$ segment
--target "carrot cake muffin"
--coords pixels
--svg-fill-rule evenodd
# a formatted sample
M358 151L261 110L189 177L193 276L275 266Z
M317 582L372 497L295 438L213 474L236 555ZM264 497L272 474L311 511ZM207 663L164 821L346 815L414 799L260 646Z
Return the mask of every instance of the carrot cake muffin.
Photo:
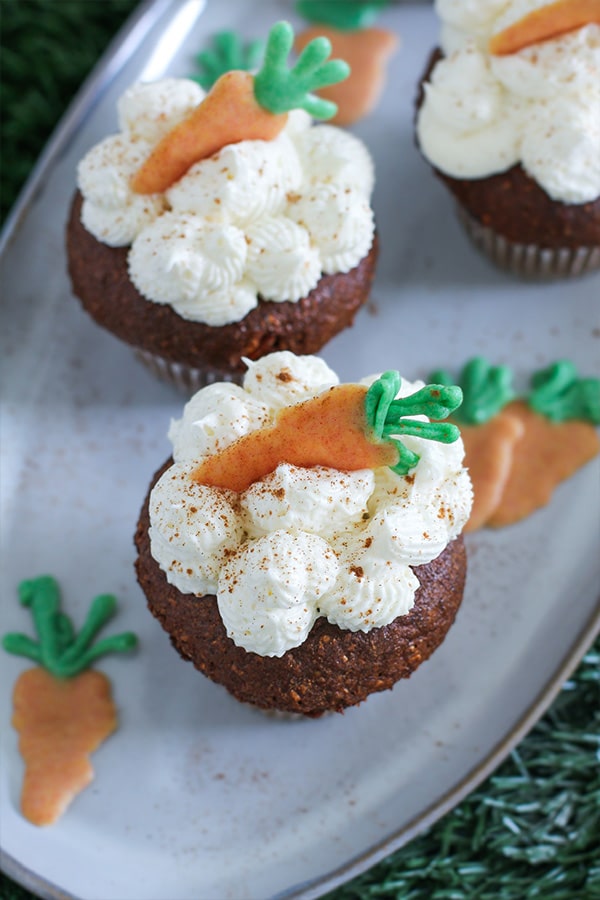
M407 383L395 371L345 386L322 360L280 351L249 364L243 385L217 383L200 390L185 406L182 418L170 424L173 455L155 476L142 509L136 535L138 579L149 606L182 656L240 700L264 709L314 716L348 707L408 676L441 644L462 601L466 569L465 551L460 533L470 514L473 490L463 462L464 449L456 426L428 420L444 418L461 400L460 388Z
M485 0L475 4L466 0L438 0L436 8L441 20L440 45L429 62L419 94L416 131L421 152L456 199L459 216L476 245L497 264L522 276L545 277L576 275L600 267L600 5L568 0L550 3L539 0Z
M291 71L284 65L294 40L290 25L281 22L271 30L262 68L255 76L245 71L230 71L221 76L207 95L195 81L177 77L133 85L118 102L119 132L95 145L78 165L78 184L67 228L68 265L74 292L95 321L129 344L159 374L189 388L218 380L242 378L245 357L255 359L276 349L313 353L351 322L368 295L378 254L370 198L375 177L371 158L361 140L329 124L314 127L312 117L326 118L335 112L335 105L310 93L311 82L298 68L311 61L314 82L320 85L346 77L348 68L341 60L328 60L330 45L324 37L312 42Z

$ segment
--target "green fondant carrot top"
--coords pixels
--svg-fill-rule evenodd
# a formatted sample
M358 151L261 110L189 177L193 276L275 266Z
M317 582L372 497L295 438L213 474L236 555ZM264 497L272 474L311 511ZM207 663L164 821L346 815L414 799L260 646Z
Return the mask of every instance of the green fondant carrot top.
M532 389L527 399L530 406L537 412L556 422L576 419L586 421L592 424L600 424L600 378L580 378L573 363L567 360L560 360L535 373L532 378Z
M298 13L310 21L317 23L326 24L340 30L357 30L372 25L381 10L389 4L390 0L298 0L296 7Z
M287 61L294 44L294 31L288 22L280 22L271 28L268 38L263 65L254 78L254 94L259 105L277 116L297 108L303 109L315 118L326 119L335 115L337 108L336 104L314 95L314 91L344 80L351 73L348 64L341 60L330 60L331 42L325 37L314 38L304 49L293 67L288 69Z
M368 425L376 441L386 441L394 445L398 451L399 458L397 463L390 468L397 473L404 475L417 465L420 457L417 453L410 450L398 438L404 435L411 435L444 443L453 443L459 436L459 429L451 423L425 422L406 417L423 415L435 420L444 419L459 407L463 399L462 389L456 385L429 384L408 397L396 399L401 383L401 377L397 371L391 370L379 377L369 389L365 398L365 411Z
M30 607L39 641L19 633L10 633L4 636L2 644L6 651L29 658L48 670L53 675L59 678L67 678L75 676L100 657L109 653L130 651L138 644L134 633L128 632L109 637L94 643L97 634L114 614L116 610L116 599L111 595L98 595L93 601L82 629L76 634L72 621L60 608L60 596L57 582L50 576L43 576L23 582L19 585L19 596L22 606Z
M214 37L212 49L208 49L197 54L195 59L202 73L193 77L207 92L221 76L231 70L250 71L257 68L262 58L265 44L263 40L255 40L244 45L240 36L234 31L228 30L217 33Z
M523 397L533 410L553 421L578 420L600 425L600 378L579 378L575 365L570 360L560 360L534 373L531 382L531 391ZM464 396L460 410L454 413L454 419L472 425L482 424L497 415L506 404L517 397L512 384L513 374L508 366L492 366L484 357L474 357L464 366L459 380ZM431 374L430 379L441 384L452 384L452 379L448 370L437 370Z
M512 385L512 371L506 366L492 366L484 357L475 357L465 365L458 380L463 392L463 401L461 407L454 414L455 419L466 424L475 425L484 423L498 414L505 405L516 397ZM436 370L430 375L430 380L447 385L452 383L452 378L448 370Z

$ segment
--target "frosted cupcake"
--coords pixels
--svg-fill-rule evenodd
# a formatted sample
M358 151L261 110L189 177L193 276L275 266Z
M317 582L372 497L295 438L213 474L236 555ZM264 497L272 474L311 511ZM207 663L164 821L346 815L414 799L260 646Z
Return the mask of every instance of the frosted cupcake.
M242 386L216 383L197 392L170 428L173 456L155 476L145 502L136 533L138 579L153 614L159 619L180 655L239 699L266 710L315 716L347 708L409 676L439 646L455 618L463 595L467 559L460 533L471 512L472 492L457 427L427 418L443 418L460 403L460 388L411 384L392 371L356 384L340 385L334 372L319 359L279 352L250 364Z
M572 1L547 4L539 0L438 0L435 7L441 19L440 48L434 53L425 76L416 121L417 140L422 153L456 198L459 216L476 245L497 264L522 276L545 277L577 275L600 267L600 15L588 4Z
M245 71L226 72L206 95L196 81L170 78L151 84L134 84L118 101L119 132L93 147L78 166L78 186L67 229L69 270L75 294L98 323L129 344L159 374L189 388L217 380L242 378L244 357L254 359L274 350L314 352L350 323L368 296L377 258L370 197L375 179L370 155L360 140L330 125L314 127L311 116L325 118L335 113L334 105L309 93L312 88L347 76L347 67L340 60L327 60L330 45L324 38L312 43L291 71L284 66L294 37L286 22L271 29L263 66L255 76Z

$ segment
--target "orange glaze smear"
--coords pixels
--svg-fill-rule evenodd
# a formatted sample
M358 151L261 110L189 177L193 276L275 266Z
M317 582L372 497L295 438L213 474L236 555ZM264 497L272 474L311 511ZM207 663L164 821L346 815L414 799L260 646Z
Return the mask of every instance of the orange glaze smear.
M491 37L488 44L489 52L494 55L510 55L534 44L555 38L593 23L600 23L600 0L555 0L555 1L532 11L516 22Z
M397 448L391 443L374 443L369 438L364 405L368 387L356 384L346 384L333 387L318 396L297 404L283 408L279 413L274 425L256 430L240 438L222 451L207 458L193 471L193 481L212 486L242 492L255 482L276 469L279 464L287 463L301 467L323 466L348 471L396 465L399 457Z

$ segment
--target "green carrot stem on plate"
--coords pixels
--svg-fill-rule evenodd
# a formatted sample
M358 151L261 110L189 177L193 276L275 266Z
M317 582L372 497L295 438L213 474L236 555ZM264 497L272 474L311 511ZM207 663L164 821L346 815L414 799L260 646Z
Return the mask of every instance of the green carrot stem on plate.
M133 633L127 632L103 639L94 645L97 634L114 614L116 610L116 599L111 595L100 595L93 600L85 622L80 632L76 633L71 619L60 610L60 596L57 582L49 575L21 582L19 589L19 596L21 604L31 609L38 641L19 633L10 633L4 636L2 643L5 651L31 659L58 678L70 678L87 668L93 661L108 653L129 651L137 645L137 638Z
M296 7L298 14L315 23L325 24L340 30L358 30L372 25L382 9L389 5L390 0L298 0Z
M560 360L534 373L531 383L532 388L527 400L532 409L553 421L580 420L595 424L600 424L600 378L579 378L574 364L568 360Z
M463 368L458 382L463 389L463 401L461 407L454 414L455 420L470 425L478 425L483 424L498 414L506 404L515 398L515 392L512 385L513 375L512 370L506 366L493 366L482 356L471 358ZM452 384L452 377L447 370L436 370L429 376L430 380L445 384Z
M230 70L250 71L258 67L260 63L264 52L265 42L261 40L254 40L245 45L237 32L230 30L218 32L214 37L212 48L198 53L195 58L198 67L202 70L200 74L192 76L207 92L221 76Z

